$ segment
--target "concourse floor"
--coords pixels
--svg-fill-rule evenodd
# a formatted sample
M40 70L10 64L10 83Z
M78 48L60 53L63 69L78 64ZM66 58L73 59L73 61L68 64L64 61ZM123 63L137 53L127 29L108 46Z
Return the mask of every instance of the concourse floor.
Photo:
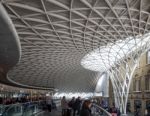
M38 116L63 116L61 114L61 110L53 110L50 112L46 111L39 113L41 114L35 115ZM72 116L74 114L70 115ZM75 115L78 116L80 115Z
M60 109L58 110L52 110L51 112L45 111L44 111L37 115L35 116L61 116L61 110ZM127 116L134 116L134 114L132 113L127 113Z
M61 112L54 110L52 112L48 112L48 111L43 112L36 116L61 116Z
M51 112L45 111L44 111L37 115L35 116L61 116L61 109L56 109L58 110L52 110Z
M54 109L51 113L46 111L47 112L43 112L37 116L61 116L61 112L60 111L56 111L56 109L54 112ZM134 116L134 114L127 114L127 116Z

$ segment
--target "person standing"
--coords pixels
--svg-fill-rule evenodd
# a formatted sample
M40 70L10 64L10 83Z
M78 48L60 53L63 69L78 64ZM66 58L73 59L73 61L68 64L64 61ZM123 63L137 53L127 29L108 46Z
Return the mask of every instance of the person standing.
M72 110L73 108L73 106L75 102L75 97L72 97L71 101L68 103L68 105Z
M148 116L148 112L146 107L144 114L146 114L143 116Z
M91 112L91 108L90 110L92 103L91 104L90 100L85 100L83 103L82 108L80 112L80 116L92 116Z
M82 102L80 97L78 97L75 102L73 106L73 116L75 116L77 110L77 115L81 114L80 113L81 102Z
M52 101L51 97L48 97L46 101L47 103L47 108L50 113L51 111L52 105Z
M62 114L62 116L65 116L67 112L68 106L67 100L66 99L64 95L61 101Z

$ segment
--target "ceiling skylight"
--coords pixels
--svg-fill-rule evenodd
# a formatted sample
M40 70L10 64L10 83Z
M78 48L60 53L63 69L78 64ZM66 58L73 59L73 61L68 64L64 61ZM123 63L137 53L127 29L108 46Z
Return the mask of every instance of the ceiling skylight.
M129 54L129 53L133 52L137 49L141 47L147 43L149 41L150 37L150 33L149 33L142 36L137 36L136 38L132 37L127 38L124 40L120 40L115 43L108 44L107 46L103 46L89 53L85 56L83 58L81 61L81 65L85 68L90 70L103 72L104 71L108 69L114 64L123 58L127 57Z
M89 92L91 93L84 93L86 92L79 93L75 93L69 92L71 93L55 93L53 97L56 98L62 98L64 96L69 99L71 99L73 97L77 98L78 97L84 98L88 98L93 96L93 93Z

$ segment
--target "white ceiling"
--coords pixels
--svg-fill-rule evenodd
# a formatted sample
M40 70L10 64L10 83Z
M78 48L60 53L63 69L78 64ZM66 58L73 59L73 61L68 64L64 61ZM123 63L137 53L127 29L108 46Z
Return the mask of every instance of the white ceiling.
M15 26L21 41L22 49L22 57L20 61L17 66L12 69L9 73L9 78L14 81L21 84L33 86L44 87L53 87L57 88L61 91L70 92L68 91L79 92L94 92L96 84L98 80L97 73L83 68L81 65L81 59L88 53L95 49L108 44L109 43L113 43L121 39L124 39L130 36L134 37L137 35L148 33L150 29L150 0L2 0L2 2L9 14Z
M141 35L134 37L129 37L124 40L117 41L116 43L111 43L106 45L108 46L102 46L89 53L85 56L83 58L81 61L81 65L86 68L90 70L97 71L101 71L99 72L105 71L103 72L110 70L111 67L116 67L116 65L122 65L125 59L133 57L132 53L136 54L136 52L148 45L146 44L150 43L150 33L146 33L148 34ZM138 57L135 54L134 58Z

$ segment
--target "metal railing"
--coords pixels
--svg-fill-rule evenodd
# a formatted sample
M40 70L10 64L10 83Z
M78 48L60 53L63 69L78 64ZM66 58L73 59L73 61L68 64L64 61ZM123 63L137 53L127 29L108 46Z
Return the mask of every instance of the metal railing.
M45 104L46 104L45 101L35 101L33 102L19 103L7 105L1 105L0 108L0 116L31 116L42 111Z
M93 103L92 105L91 112L92 110L92 115L95 116L112 116L110 113L103 108L99 106L98 105Z

